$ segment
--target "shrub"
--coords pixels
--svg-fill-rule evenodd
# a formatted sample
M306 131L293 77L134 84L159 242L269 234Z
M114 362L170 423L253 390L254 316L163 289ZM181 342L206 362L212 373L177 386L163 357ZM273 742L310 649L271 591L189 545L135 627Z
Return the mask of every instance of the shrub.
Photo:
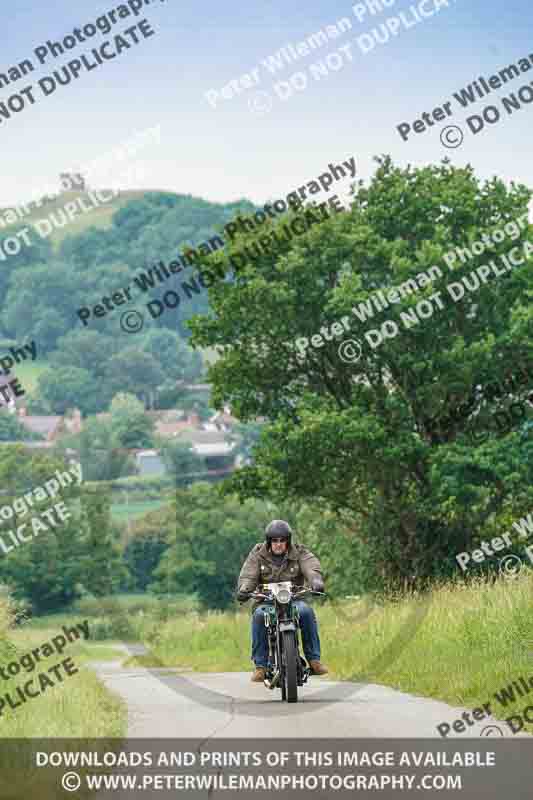
M139 638L129 618L124 614L120 614L107 619L97 619L92 622L90 630L92 640L131 640L135 641Z
M197 595L169 596L156 596L152 594L122 595L99 597L87 596L75 602L68 611L71 613L92 618L90 629L91 639L98 640L118 639L128 641L147 640L159 630L161 623L197 612L200 605Z

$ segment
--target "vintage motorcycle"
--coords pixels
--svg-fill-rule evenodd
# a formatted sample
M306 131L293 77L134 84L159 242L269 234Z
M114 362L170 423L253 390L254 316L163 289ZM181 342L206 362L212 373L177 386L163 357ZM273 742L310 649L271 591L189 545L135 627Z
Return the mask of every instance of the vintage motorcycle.
M281 689L281 699L290 703L298 702L298 687L306 683L311 671L300 654L298 633L300 629L298 607L293 601L310 594L324 597L325 593L295 586L289 581L261 584L259 589L249 594L251 598L268 603L268 608L264 610L264 621L267 631L269 656L264 683L266 687L272 690L276 688Z

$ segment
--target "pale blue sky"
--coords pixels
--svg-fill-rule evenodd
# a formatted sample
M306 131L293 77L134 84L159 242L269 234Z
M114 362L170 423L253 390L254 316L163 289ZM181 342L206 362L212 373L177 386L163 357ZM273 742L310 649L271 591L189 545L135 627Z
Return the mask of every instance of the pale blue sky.
M427 164L447 155L457 164L472 163L482 176L496 175L533 184L529 139L533 120L533 103L474 136L467 130L462 148L445 151L439 140L440 125L403 143L395 128L400 122L413 122L424 111L431 111L480 75L487 77L533 52L528 39L533 10L526 0L509 0L505 4L487 0L451 0L431 17L406 30L402 25L396 37L363 55L355 39L401 11L412 19L408 9L421 0L398 0L383 13L358 21L350 3L342 0L295 0L288 10L283 0L225 4L207 0L200 5L152 0L138 17L119 20L109 35L100 34L37 69L32 74L0 90L0 101L90 50L146 16L157 34L90 72L82 71L79 78L46 98L36 89L38 102L0 124L4 166L0 204L24 201L33 189L72 164L98 157L134 132L161 124L161 145L144 149L140 155L145 173L138 186L193 194L224 202L245 196L257 202L285 194L323 171L330 161L338 162L355 155L360 178L370 175L373 155L388 152L400 163ZM121 4L75 0L19 0L5 27L0 73L29 56L38 65L32 50L49 39L57 40ZM296 44L343 17L350 19L353 29L280 72L280 81L302 70L308 79L307 88L283 103L272 89L273 78L261 65L257 89L268 93L274 102L270 114L253 114L247 106L255 91L250 89L212 109L204 95L262 64L261 60L289 43ZM309 66L350 42L353 61L319 81L310 76ZM465 112L454 100L451 122L464 127L464 118L487 104L501 105L500 98L533 80L533 69Z

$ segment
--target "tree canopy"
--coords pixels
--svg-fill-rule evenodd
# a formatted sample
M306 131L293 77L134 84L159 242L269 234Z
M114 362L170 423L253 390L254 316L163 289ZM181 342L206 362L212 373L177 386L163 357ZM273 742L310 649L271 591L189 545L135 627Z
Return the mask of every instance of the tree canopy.
M531 508L531 440L524 440L517 429L500 436L493 429L485 442L477 444L466 434L474 419L477 425L498 403L478 397L467 414L452 421L443 437L428 420L446 415L471 398L474 386L504 377L519 353L533 363L532 261L527 251L526 263L502 277L485 282L476 293L466 292L461 302L447 302L445 309L409 328L400 324L400 315L445 286L528 239L529 225L518 240L495 242L488 255L477 255L449 272L444 266L443 256L455 247L467 247L484 233L527 214L531 192L521 184L508 187L497 178L481 183L470 167L455 168L446 160L439 165L400 168L383 156L368 186L356 185L350 210L321 223L273 253L265 253L238 271L233 282L218 283L209 290L212 316L196 318L191 324L194 345L217 347L221 357L209 370L215 406L227 403L243 422L263 416L270 422L254 452L255 463L236 473L227 489L248 497L318 501L333 510L362 521L361 535L372 549L379 570L389 584L403 586L454 570L454 553L467 549L505 514L522 512ZM377 320L363 325L350 311L378 290L402 283L434 265L442 265L443 277L404 297ZM352 326L344 338L357 339L363 348L360 359L347 365L338 354L339 337L307 350L304 359L295 344L299 337L309 338L347 314ZM371 328L379 328L386 317L398 321L399 334L373 349L363 334ZM235 242L236 248L254 237L244 233Z
M125 573L119 561L116 543L118 532L111 523L109 512L109 497L104 488L72 485L61 488L61 496L53 501L49 498L38 502L34 499L32 508L9 521L3 519L0 531L7 545L11 541L6 532L52 508L55 502L64 502L71 517L55 526L49 524L48 528L0 558L0 581L12 588L15 599L29 601L35 613L46 613L64 607L85 592L97 595L111 591ZM0 461L1 505L8 505L28 491L39 486L52 477L57 469L66 469L63 461L47 454L28 453L20 446L3 447Z

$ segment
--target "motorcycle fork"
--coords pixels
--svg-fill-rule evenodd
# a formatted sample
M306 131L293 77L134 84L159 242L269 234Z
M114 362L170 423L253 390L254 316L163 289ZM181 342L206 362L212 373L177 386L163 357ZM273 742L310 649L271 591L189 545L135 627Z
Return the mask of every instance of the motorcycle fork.
M290 617L296 626L296 641L299 660L298 671L298 685L302 685L307 682L310 673L310 669L300 654L301 650L301 646L300 642L301 636L301 632L299 616L299 610L297 605L291 603L291 613Z
M264 681L266 688L273 689L279 685L280 671L280 667L277 663L277 650L275 650L275 644L277 631L272 624L271 610L270 608L264 612L264 621L267 632L268 650L268 655L269 667L267 671L267 676Z
M281 633L279 629L279 623L291 618L280 617L281 609L273 607L275 612L266 624L271 632L271 638L269 635L269 652L272 652L273 674L270 680L264 682L271 689L280 688L280 683L283 679L283 673ZM275 621L275 625L269 624Z
M264 611L264 622L266 629L267 633L268 651L269 662L272 666L274 663L274 654L273 650L272 643L274 632L272 624L272 609L270 608Z

